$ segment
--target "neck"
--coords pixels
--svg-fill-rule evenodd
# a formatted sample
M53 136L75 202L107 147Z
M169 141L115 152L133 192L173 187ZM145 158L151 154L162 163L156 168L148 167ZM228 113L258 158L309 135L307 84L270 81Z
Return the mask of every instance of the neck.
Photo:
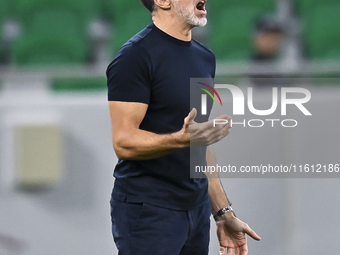
M177 39L184 41L191 41L192 36L191 32L192 26L187 23L179 18L179 17L170 11L163 10L159 10L154 13L153 17L153 21L156 27L163 31L164 32Z

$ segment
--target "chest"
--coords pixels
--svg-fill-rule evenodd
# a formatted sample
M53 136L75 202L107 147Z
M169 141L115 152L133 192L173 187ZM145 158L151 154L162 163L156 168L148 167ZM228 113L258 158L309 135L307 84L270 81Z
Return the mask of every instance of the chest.
M189 51L179 51L170 53L164 52L157 57L153 64L151 94L151 102L156 105L171 108L177 108L175 109L183 108L184 112L187 113L190 107L190 78L213 78L214 74L214 63L211 61Z

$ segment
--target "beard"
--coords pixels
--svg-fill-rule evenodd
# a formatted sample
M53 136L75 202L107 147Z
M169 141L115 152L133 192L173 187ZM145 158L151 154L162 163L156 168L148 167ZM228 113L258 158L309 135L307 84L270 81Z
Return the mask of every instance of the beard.
M183 18L188 24L194 27L202 27L206 25L207 24L207 20L205 16L206 15L202 15L201 17L196 16L195 13L195 5L191 6L193 7L187 6L185 6L179 3L179 0L172 0L172 1L176 14Z

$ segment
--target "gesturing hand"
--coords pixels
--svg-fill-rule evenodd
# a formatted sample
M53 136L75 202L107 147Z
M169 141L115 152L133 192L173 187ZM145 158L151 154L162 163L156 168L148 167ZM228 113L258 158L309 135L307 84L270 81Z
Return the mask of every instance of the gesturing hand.
M216 223L217 225L217 235L219 240L220 246L220 255L224 255L227 249L227 255L232 255L234 249L236 255L248 255L248 249L246 235L247 234L254 239L259 241L261 239L248 225L230 214L222 216Z
M222 139L230 133L231 122L231 118L227 115L222 115L216 118L220 119L224 119L228 121L228 123L223 125L219 124L214 126L213 120L207 121L209 122L199 123L195 122L194 120L197 115L197 111L194 107L186 118L185 118L183 127L181 131L188 135L190 139L190 144L194 146L207 146L217 142Z

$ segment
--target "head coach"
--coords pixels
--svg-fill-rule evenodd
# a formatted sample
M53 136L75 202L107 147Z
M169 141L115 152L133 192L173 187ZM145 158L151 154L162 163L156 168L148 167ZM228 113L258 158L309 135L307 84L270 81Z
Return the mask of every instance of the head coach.
M114 171L115 182L111 199L112 233L120 255L208 255L210 224L211 213L216 221L221 254L231 254L244 255L248 253L246 234L259 241L260 237L245 223L239 220L235 215L220 182L219 178L190 178L190 145L197 147L204 159L204 164L216 165L212 149L208 146L219 141L230 133L230 116L222 115L217 118L229 120L228 124L213 127L212 122L205 119L197 120L198 116L196 109L190 109L190 78L214 78L216 62L213 52L191 38L191 28L198 26L204 26L207 22L206 0L140 0L152 14L153 22L124 44L108 67L107 72L109 106L112 123L112 139L115 152L119 160Z

